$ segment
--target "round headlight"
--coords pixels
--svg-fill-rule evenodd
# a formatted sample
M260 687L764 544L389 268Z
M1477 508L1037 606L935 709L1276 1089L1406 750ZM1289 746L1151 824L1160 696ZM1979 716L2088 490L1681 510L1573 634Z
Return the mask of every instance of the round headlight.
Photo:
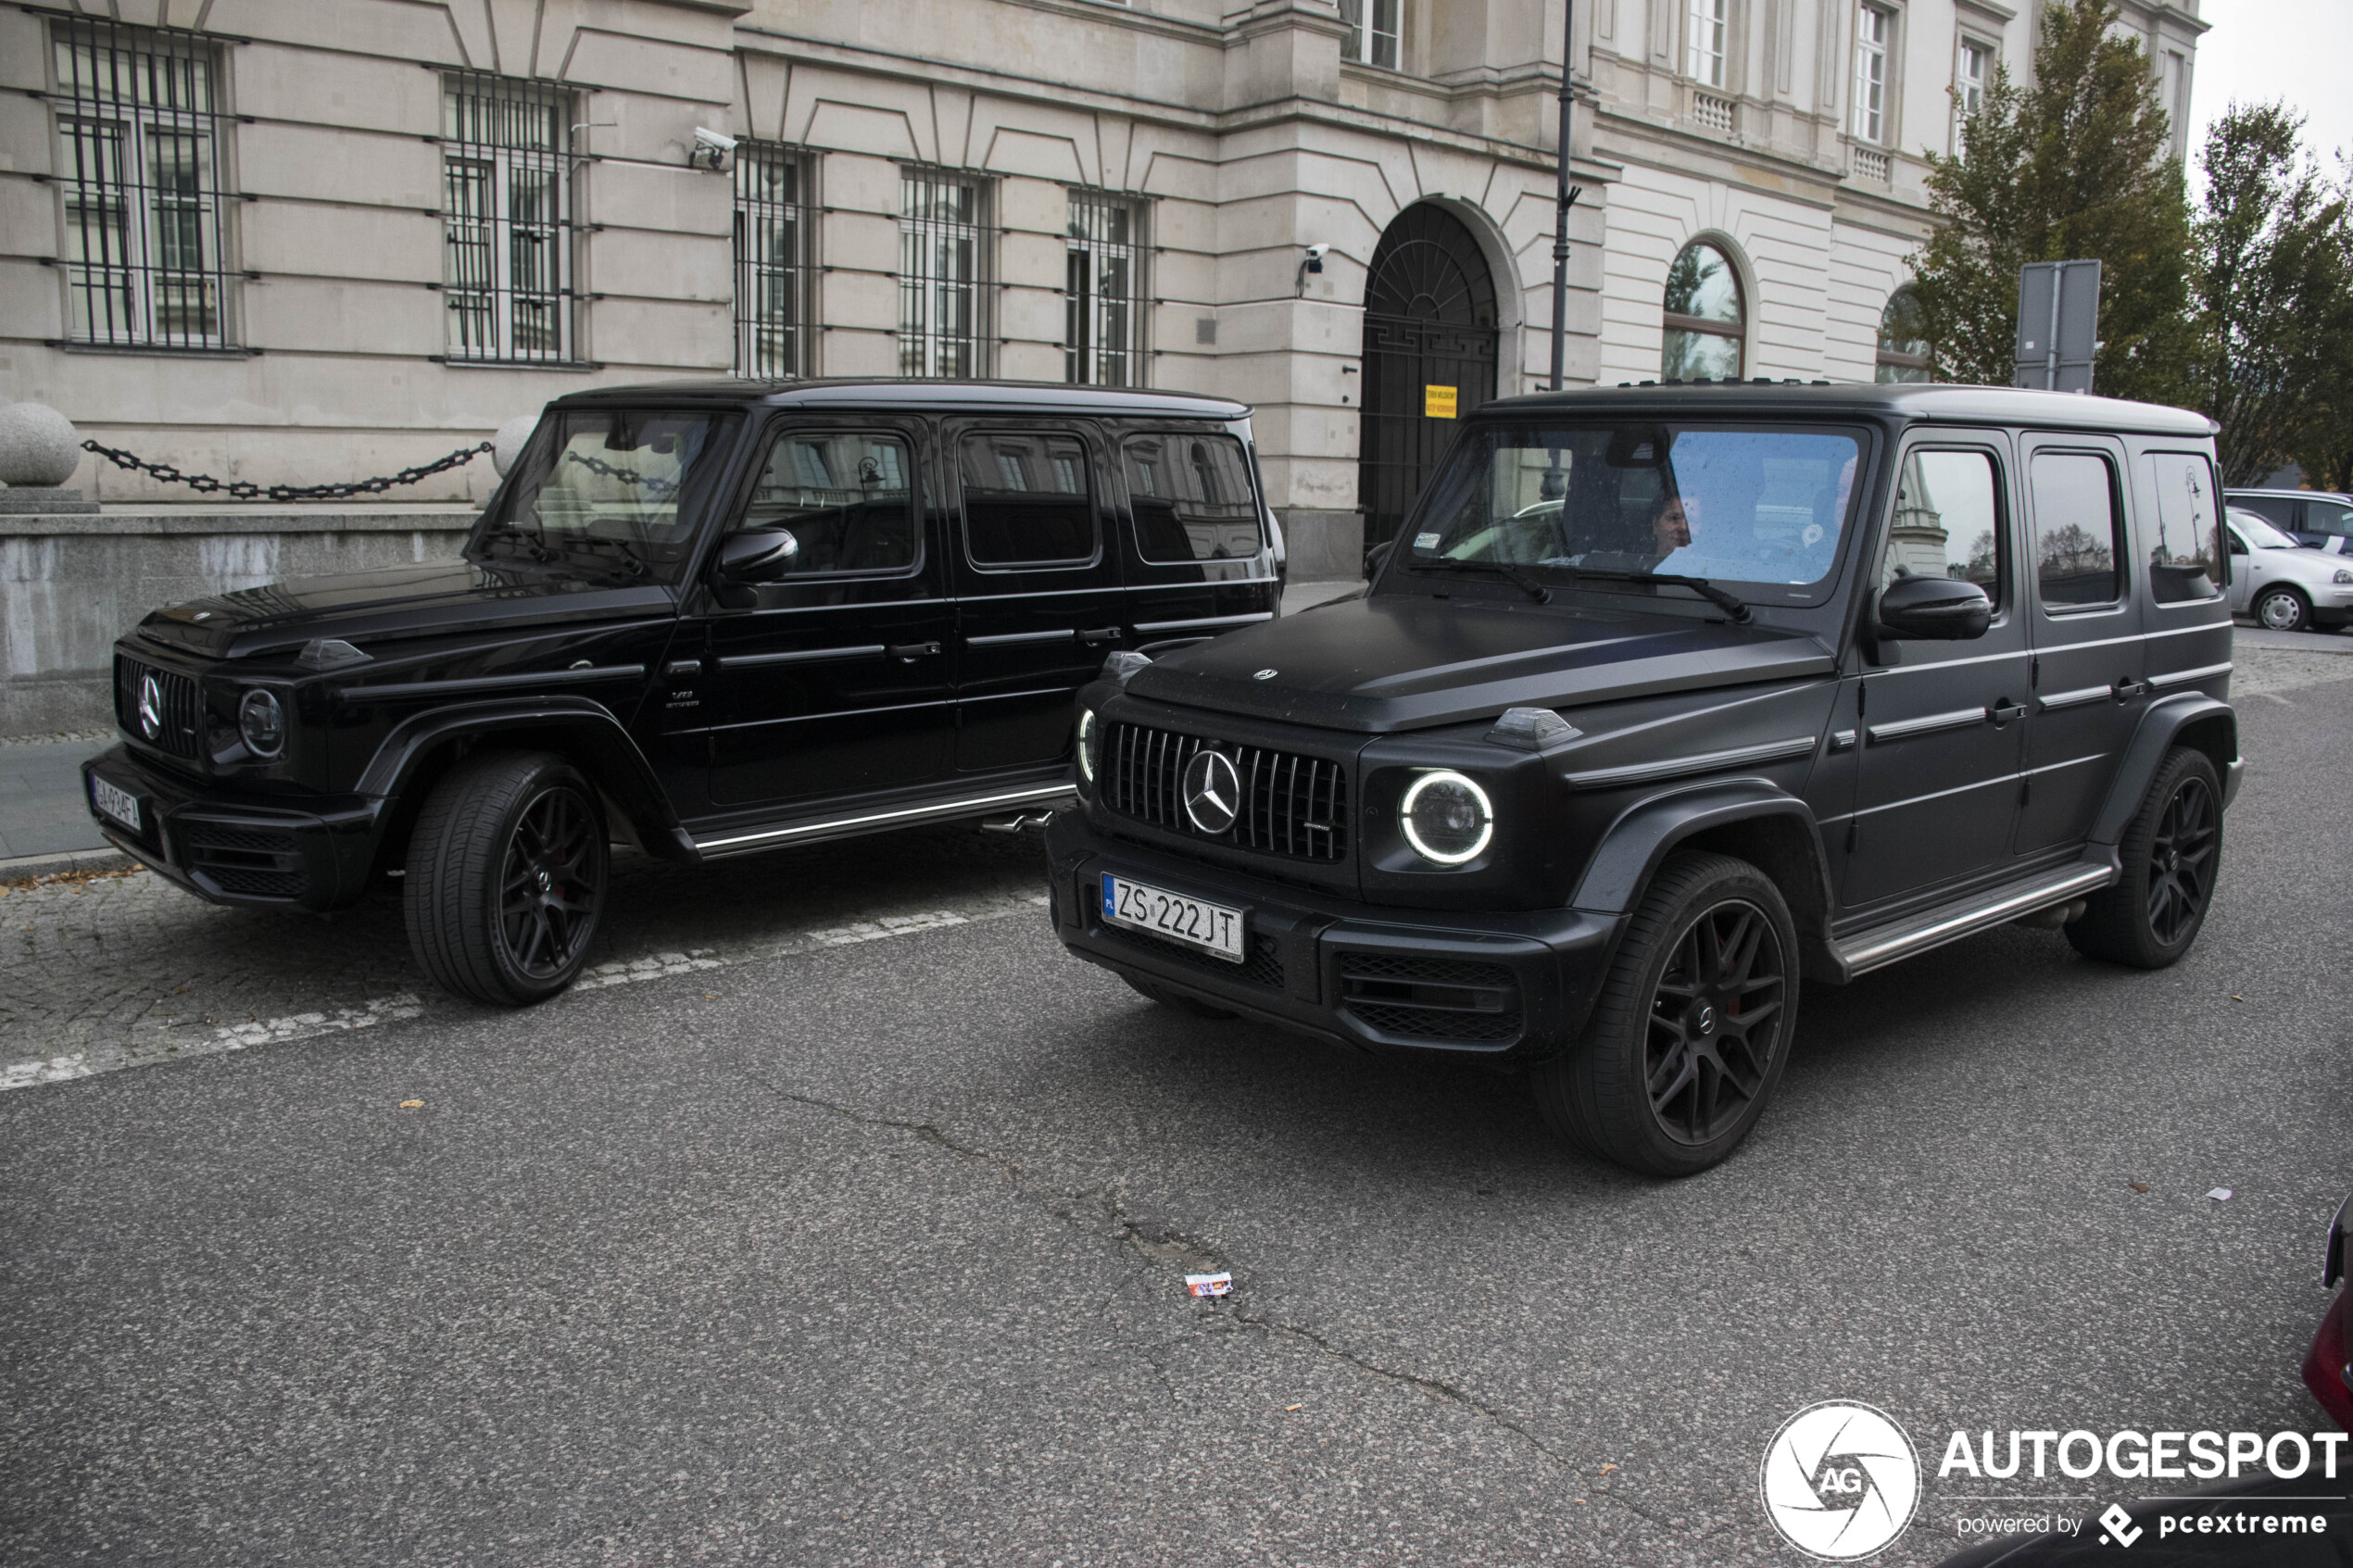
M1095 710L1089 709L1082 710L1077 722L1076 739L1076 746L1077 764L1083 779L1091 784L1095 775L1091 746L1096 721Z
M283 748L284 738L284 718L282 705L274 694L265 689L253 689L245 694L239 708L239 728L246 746L258 757L276 757Z
M1492 837L1493 813L1490 797L1473 780L1449 770L1422 773L1406 791L1400 809L1401 829L1411 847L1424 859L1441 865L1457 865L1475 858L1486 848Z
M2353 584L2353 570L2340 569L2334 573L2333 583L2336 584Z

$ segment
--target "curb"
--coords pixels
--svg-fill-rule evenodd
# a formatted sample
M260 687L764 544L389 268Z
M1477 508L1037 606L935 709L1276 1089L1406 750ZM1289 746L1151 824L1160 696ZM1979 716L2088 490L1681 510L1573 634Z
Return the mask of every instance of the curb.
M46 877L69 872L94 872L117 871L138 864L131 857L118 850L107 848L42 854L0 859L0 883Z

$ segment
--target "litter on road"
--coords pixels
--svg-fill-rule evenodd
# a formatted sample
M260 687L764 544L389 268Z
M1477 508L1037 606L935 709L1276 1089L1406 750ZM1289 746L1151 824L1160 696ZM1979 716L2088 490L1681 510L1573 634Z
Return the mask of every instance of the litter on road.
M1222 1297L1232 1293L1232 1281L1229 1272L1205 1274L1187 1274L1185 1278L1190 1295L1196 1298Z

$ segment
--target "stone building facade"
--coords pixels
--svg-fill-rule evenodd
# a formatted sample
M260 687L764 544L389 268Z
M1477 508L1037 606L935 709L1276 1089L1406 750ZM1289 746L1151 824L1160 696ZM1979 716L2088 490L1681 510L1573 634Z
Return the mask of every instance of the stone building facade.
M1461 409L1542 383L1550 348L1556 83L1565 52L1559 0L53 0L0 8L0 399L50 403L98 441L177 468L268 485L384 475L470 445L549 397L587 384L722 374L1075 379L1213 392L1254 403L1265 480L1292 540L1294 575L1340 575L1395 520ZM1705 374L1861 380L1917 373L1899 321L1906 258L1927 232L1922 153L1955 145L1957 105L2000 63L2025 71L2037 16L1998 0L1578 0L1572 56L1590 94L1577 114L1567 364L1573 383ZM2124 24L2142 35L2185 119L2196 0L2126 0ZM191 495L91 458L75 480L112 505L190 500ZM477 460L395 494L416 503L480 501L495 477Z

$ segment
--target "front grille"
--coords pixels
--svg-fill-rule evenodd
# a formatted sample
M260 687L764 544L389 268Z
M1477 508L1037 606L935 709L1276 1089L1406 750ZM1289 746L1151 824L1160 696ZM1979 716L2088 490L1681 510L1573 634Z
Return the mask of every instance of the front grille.
M308 889L308 879L296 839L290 833L240 827L200 820L182 822L179 835L189 871L221 892L254 897L299 897Z
M1126 722L1111 724L1102 751L1102 797L1109 809L1166 830L1203 836L1188 817L1181 796L1185 768L1203 748L1222 751L1233 764L1241 786L1241 808L1231 829L1214 837L1249 850L1316 861L1340 861L1347 854L1348 797L1345 773L1341 763L1260 747L1225 743Z
M116 660L116 714L122 732L180 757L195 759L203 756L202 719L196 684L190 676L147 665L119 654ZM157 685L159 730L150 737L143 725L140 709L143 686L150 676Z
M1252 934L1249 955L1239 965L1188 946L1108 923L1100 926L1101 934L1116 942L1227 979L1278 990L1284 985L1285 974L1277 941L1266 934Z
M1483 962L1351 951L1339 960L1342 1006L1367 1027L1390 1037L1491 1045L1511 1040L1522 1031L1522 1010L1513 972L1505 966Z

